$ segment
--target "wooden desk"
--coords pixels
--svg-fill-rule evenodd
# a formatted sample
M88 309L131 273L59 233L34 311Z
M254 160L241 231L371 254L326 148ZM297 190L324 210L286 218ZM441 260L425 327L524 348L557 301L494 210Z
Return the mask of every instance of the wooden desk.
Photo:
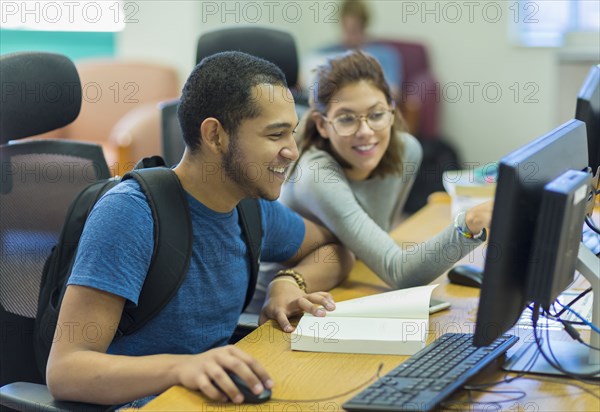
M244 405L222 404L209 401L199 393L178 386L172 387L143 408L148 411L300 411L340 411L342 404L353 396L374 377L380 364L383 364L382 375L408 358L400 356L297 352L290 350L290 334L283 333L273 322L268 322L236 344L259 360L269 372L275 383L272 401L261 405ZM514 411L600 411L600 400L585 391L590 391L600 396L599 387L569 380L528 375L509 384L496 385L492 390L523 391L527 395L522 399L501 404L501 410ZM473 332L479 293L478 289L449 284L444 274L434 282L440 285L433 293L435 297L452 302L451 309L430 316L429 342L446 332ZM401 224L392 234L397 243L425 241L446 226L450 219L450 205L443 196L432 198L426 207ZM338 301L385 291L390 289L359 261L353 270L348 280L331 292ZM499 410L493 405L468 403L467 391L458 391L449 401L453 410L477 410L492 411ZM515 398L517 394L485 394L473 392L473 401L478 402L491 402ZM496 381L505 375L496 368L490 368L488 375L476 377L479 383ZM475 250L469 258L476 262L482 262L481 248ZM530 340L530 335L520 333L521 340Z

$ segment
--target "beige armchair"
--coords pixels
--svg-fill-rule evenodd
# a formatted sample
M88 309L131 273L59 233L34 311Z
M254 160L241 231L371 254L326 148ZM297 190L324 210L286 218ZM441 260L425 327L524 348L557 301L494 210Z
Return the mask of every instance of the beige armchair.
M83 101L80 115L74 122L65 127L44 136L93 142L101 144L112 174L122 174L132 169L133 165L142 157L161 153L160 134L160 112L157 104L161 101L179 96L180 90L178 77L175 69L168 66L152 63L113 59L80 61L76 66L81 79L83 94Z

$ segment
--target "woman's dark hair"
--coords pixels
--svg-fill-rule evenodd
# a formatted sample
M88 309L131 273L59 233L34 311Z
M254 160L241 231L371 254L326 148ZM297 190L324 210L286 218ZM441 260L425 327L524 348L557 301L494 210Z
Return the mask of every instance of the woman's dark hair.
M331 146L330 140L321 137L311 114L315 112L325 114L329 108L329 104L333 96L344 87L361 81L365 81L381 91L385 96L388 105L393 105L390 88L386 82L380 65L375 58L359 50L355 50L330 59L325 64L318 67L314 82L316 87L310 97L310 110L306 117L304 132L301 138L301 152L305 153L310 147L314 146L329 153L344 169L353 167L337 155ZM402 156L404 148L395 136L397 132L405 130L404 122L397 107L394 111L394 122L392 126L389 146L378 165L373 171L369 177L383 177L390 174L402 175Z
M200 125L206 118L211 117L218 119L228 134L235 136L242 120L260 116L260 108L256 103L257 97L251 88L262 83L287 87L285 75L275 64L260 58L241 52L224 52L205 57L193 70L185 84L178 109L178 117L185 143L189 150L196 151L200 146Z

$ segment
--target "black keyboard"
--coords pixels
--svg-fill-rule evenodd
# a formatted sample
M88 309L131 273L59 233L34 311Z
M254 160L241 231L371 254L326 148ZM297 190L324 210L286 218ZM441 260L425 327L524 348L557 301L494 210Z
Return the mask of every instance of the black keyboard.
M472 345L473 334L448 333L443 335L365 389L342 406L349 411L429 411L449 396L485 367L501 356L519 339L512 335L503 335L488 347L478 347Z

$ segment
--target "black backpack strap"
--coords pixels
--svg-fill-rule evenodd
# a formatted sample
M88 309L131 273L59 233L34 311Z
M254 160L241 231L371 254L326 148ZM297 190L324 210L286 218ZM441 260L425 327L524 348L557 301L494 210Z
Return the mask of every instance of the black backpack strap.
M259 270L259 263L261 251L262 235L262 230L260 206L258 199L244 199L239 203L237 207L240 225L243 233L246 238L246 243L249 249L251 264L251 269L250 278L244 305L244 309L248 306L254 294Z
M145 157L139 160L136 164L133 169L136 170L159 167L167 167L166 163L161 156L155 155L156 156Z
M169 168L158 167L146 169L135 170L125 175L122 180L133 178L139 183L149 202L154 223L154 248L149 270L140 294L137 307L128 308L124 310L118 330L122 334L129 334L139 329L163 309L176 293L187 274L192 248L192 230L188 202L180 182L175 173Z

